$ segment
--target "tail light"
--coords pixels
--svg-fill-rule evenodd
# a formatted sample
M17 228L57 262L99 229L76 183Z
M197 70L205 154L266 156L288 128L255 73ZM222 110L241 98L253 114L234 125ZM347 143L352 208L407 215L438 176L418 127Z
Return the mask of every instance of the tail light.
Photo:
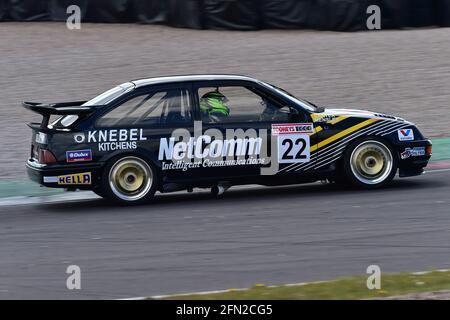
M426 154L427 156L431 156L432 154L432 145L428 145L430 146L426 146Z
M48 150L42 149L40 149L39 152L39 163L43 164L47 164L56 163L57 161L53 153Z

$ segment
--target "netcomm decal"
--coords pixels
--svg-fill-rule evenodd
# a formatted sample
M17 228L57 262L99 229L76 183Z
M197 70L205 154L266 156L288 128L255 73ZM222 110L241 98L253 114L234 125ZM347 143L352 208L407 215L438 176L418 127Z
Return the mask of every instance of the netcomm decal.
M265 164L265 158L259 158L263 141L262 138L247 138L227 139L223 140L219 139L213 140L209 135L203 135L196 138L191 137L187 142L185 141L176 142L175 137L167 138L161 138L158 158L162 163L162 170L185 170L203 167L213 167L245 165Z

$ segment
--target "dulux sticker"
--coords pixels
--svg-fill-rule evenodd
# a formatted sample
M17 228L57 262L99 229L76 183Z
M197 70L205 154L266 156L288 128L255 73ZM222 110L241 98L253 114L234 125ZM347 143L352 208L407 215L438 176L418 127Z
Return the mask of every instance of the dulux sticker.
M414 131L411 129L400 129L402 130L398 130L398 137L400 141L410 141L414 140Z
M91 161L92 161L92 152L89 148L88 150L68 151L66 153L66 159L68 163L78 162Z

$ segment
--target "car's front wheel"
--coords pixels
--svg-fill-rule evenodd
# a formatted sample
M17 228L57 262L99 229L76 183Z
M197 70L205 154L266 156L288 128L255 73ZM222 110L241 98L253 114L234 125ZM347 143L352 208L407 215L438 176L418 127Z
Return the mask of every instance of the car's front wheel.
M344 173L347 181L356 186L367 188L376 188L384 186L392 181L397 171L397 160L392 150L387 143L379 139L367 139L353 143L348 149L344 157Z
M156 188L156 175L150 164L142 158L133 156L127 156L110 161L105 168L102 179L102 193L108 198L120 203L129 204L140 204L148 201L153 198Z

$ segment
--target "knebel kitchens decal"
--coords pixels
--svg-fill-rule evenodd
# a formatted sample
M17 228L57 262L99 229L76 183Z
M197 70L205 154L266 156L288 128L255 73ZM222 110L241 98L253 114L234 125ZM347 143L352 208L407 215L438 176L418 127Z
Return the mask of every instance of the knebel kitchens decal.
M100 130L96 130L75 134L74 138L75 142L80 144L83 143L91 144L92 143L98 143L98 151L109 151L122 150L137 149L137 142L147 140L143 133L143 129L132 128L134 129L120 129Z

